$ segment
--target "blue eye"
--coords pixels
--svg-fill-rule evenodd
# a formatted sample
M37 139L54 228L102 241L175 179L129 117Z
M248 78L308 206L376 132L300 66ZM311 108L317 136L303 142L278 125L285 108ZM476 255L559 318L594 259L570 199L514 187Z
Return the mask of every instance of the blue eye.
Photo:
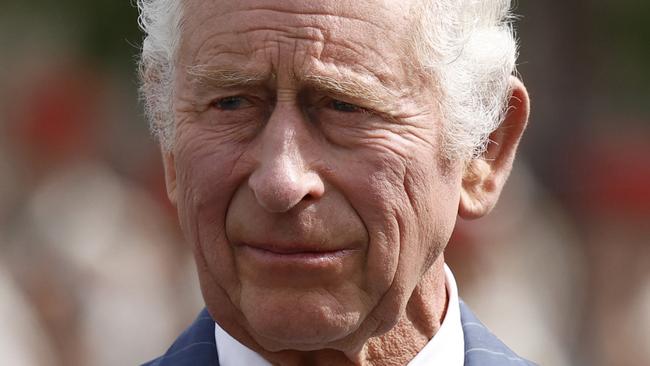
M363 110L364 109L360 107L353 104L348 103L338 100L333 100L330 105L331 108L338 111L346 113L350 113L359 112Z
M213 102L212 105L218 109L223 110L236 110L241 108L245 106L246 101L243 97L235 96L227 97L219 99Z

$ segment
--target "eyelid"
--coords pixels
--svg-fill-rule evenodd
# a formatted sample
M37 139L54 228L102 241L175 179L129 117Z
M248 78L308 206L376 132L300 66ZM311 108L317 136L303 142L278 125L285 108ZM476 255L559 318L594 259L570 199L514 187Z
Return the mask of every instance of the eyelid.
M324 93L322 94L317 92L317 93L308 99L311 104L322 108L323 107L330 108L332 103L337 101L355 106L360 109L371 111L372 109L366 106L357 100L352 99L342 95L338 95L335 93Z
M209 106L213 108L219 108L218 103L230 99L234 99L238 98L246 105L242 107L245 108L255 105L251 97L237 94L239 95L231 95L215 98L214 99L210 101Z
M211 92L206 94L206 99L208 99L210 104L214 103L217 101L227 98L240 97L252 103L260 102L269 100L270 95L269 95L268 91L260 88L246 87L237 87L235 88L214 88Z
M328 107L335 110L343 112L348 112L350 113L355 112L359 112L363 111L363 107L358 106L358 105L341 100L337 99L331 99L327 104ZM340 106L345 108L340 109L336 108L337 104L340 104ZM344 109L349 109L347 108L351 109L349 111Z
M365 106L361 104L350 101L344 97L329 96L323 98L319 105L327 107L327 105L331 103L336 100L356 106L360 111L351 113L358 113L362 114L371 115L381 118L387 121L391 121L396 122L400 120L400 118L394 115L389 112L381 110L381 108L377 108L377 106L370 106L372 105Z
M336 102L340 102L352 106L357 109L356 111L347 113L366 113L375 114L376 112L375 110L362 104L349 100L345 98L329 97L325 105L329 108L334 109L332 104Z

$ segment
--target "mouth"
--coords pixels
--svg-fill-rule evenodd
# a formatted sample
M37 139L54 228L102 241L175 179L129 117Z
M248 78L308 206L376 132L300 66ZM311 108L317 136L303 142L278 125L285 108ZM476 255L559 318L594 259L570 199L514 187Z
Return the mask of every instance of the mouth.
M259 264L273 266L296 266L323 267L339 263L345 258L357 252L359 249L351 248L324 248L317 245L303 244L281 244L283 245L268 243L238 243L235 247L245 256Z

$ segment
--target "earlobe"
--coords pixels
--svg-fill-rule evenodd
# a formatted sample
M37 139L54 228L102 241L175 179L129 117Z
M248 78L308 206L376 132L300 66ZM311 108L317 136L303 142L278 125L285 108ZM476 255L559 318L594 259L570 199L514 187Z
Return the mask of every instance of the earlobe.
M176 172L175 161L174 157L173 152L162 150L162 156L165 176L165 180L167 192L168 197L172 205L176 206L176 181Z
M512 95L509 99L506 115L503 122L490 136L490 142L484 155L469 162L464 171L459 209L459 216L466 219L480 218L490 212L495 205L511 170L519 142L527 124L529 113L529 99L528 94L522 82L512 75L510 83Z

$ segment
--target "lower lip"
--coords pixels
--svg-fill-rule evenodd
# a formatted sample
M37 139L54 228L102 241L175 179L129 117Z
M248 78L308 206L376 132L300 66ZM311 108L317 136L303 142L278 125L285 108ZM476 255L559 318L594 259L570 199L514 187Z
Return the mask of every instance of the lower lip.
M261 264L273 265L292 266L323 267L338 264L347 257L353 254L356 250L347 249L323 252L308 252L280 253L245 245L238 247L244 255Z

